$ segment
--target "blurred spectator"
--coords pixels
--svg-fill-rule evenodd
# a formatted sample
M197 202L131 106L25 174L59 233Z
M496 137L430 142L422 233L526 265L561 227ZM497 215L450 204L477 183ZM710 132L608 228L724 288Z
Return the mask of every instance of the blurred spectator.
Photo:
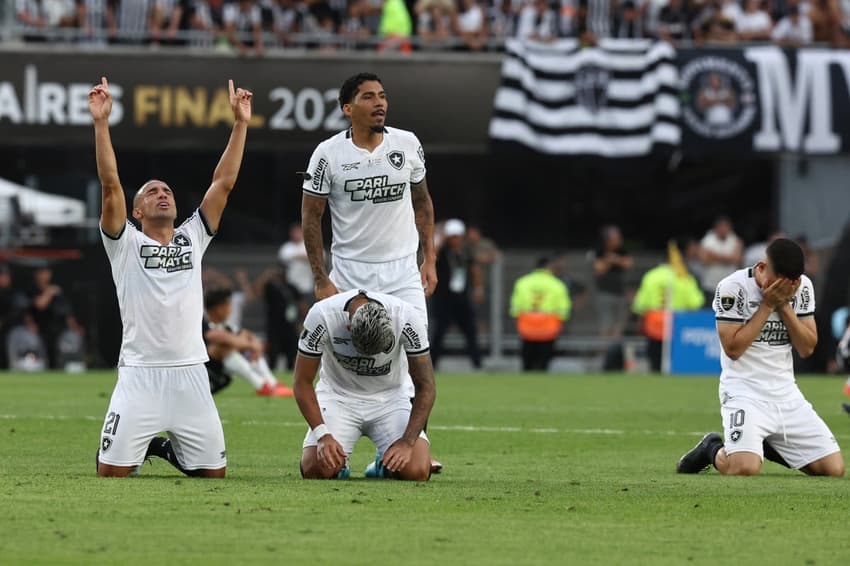
M668 4L662 8L659 14L659 19L657 33L659 39L673 43L691 38L691 26L690 15L682 0L669 0Z
M28 29L26 30L38 33L24 33L23 39L29 41L41 41L44 37L39 34L44 31L48 24L47 18L41 0L15 0L15 13L17 24Z
M812 248L809 243L808 238L805 234L801 234L794 238L803 251L804 257L804 272L814 283L818 278L820 270L820 257L817 251Z
M593 43L601 39L611 37L611 29L614 17L612 10L615 6L616 0L580 0L580 15L586 35L586 39Z
M735 21L736 31L740 40L747 41L769 40L771 36L772 26L772 21L769 14L762 7L762 0L745 0L745 9L737 17Z
M784 233L780 232L775 232L770 235L766 241L754 243L747 247L743 255L743 266L753 266L760 261L765 259L767 246L776 239L785 237Z
M613 24L612 33L612 37L622 39L637 39L645 37L643 12L634 0L623 0L617 3Z
M44 16L46 20L47 26L54 28L61 28L74 27L77 23L77 15L75 11L75 0L41 0Z
M286 266L288 281L296 288L303 299L308 304L312 303L314 282L312 273L304 241L302 228L300 223L295 223L290 226L288 241L282 245L278 253L278 260Z
M264 51L262 36L262 17L260 7L255 0L237 0L236 2L223 5L223 22L226 33L232 47L236 49L240 55L248 55L252 47L257 55L262 55Z
M515 7L517 3L513 0L494 0L488 12L488 26L490 37L498 39L503 39L515 36L517 28L518 12L517 8Z
M601 243L595 251L595 258L593 264L596 286L596 303L601 336L614 337L621 335L628 309L625 284L625 273L633 267L633 260L624 249L621 231L618 226L604 226L601 232Z
M82 335L82 330L77 323L71 311L71 305L65 297L61 288L52 282L53 271L48 267L42 267L35 270L33 274L33 286L30 291L30 313L46 346L49 366L53 368L59 367L59 358L57 348L57 340L64 330L69 329Z
M340 28L340 33L343 37L353 40L367 39L374 33L369 25L368 14L369 3L365 0L354 0L349 6Z
M457 29L459 37L463 42L466 49L473 51L482 51L486 45L487 39L487 28L483 10L476 0L462 0L462 5L463 9L457 17Z
M481 265L488 265L494 263L500 259L502 254L494 241L483 236L480 228L475 225L468 225L466 232L466 239L467 245L476 262Z
M23 316L21 323L11 329L6 340L6 348L9 361L9 367L14 370L30 372L46 370L48 360L44 341L39 333L39 329L31 313L27 312Z
M511 298L510 311L511 316L517 319L517 331L522 342L521 353L523 371L546 371L554 353L554 343L560 333L564 323L569 318L572 305L567 287L561 279L565 272L563 256L554 259L544 258L538 260L537 267L534 271L518 279L515 283Z
M24 315L29 305L29 300L23 293L13 287L12 275L8 265L0 262L0 345L5 346L10 329L15 326L21 324ZM5 347L0 347L0 368L9 368L9 362Z
M704 268L701 281L702 288L709 303L713 300L717 285L722 279L740 267L743 253L743 244L740 238L734 233L731 221L727 216L721 216L716 219L714 225L706 234L700 243L700 258Z
M381 15L381 21L379 31L381 42L379 46L379 51L396 50L404 52L412 51L410 40L413 30L411 17L404 0L384 0Z
M15 8L16 18L18 23L26 26L38 28L44 28L47 24L47 18L41 0L15 0Z
M455 3L451 0L418 0L414 9L417 16L417 35L425 42L445 42L451 38L455 20L457 16Z
M676 243L671 241L668 245L668 256L667 261L650 270L644 274L632 305L632 311L642 317L642 333L647 337L647 353L651 370L657 372L661 370L663 342L666 331L666 311L685 311L696 310L703 306L705 299L695 278L689 273Z
M208 46L212 44L215 38L215 34L221 30L222 26L222 0L192 0L187 21L189 30L191 34L191 44L195 46ZM229 45L227 38L222 35L219 39Z
M299 32L303 24L304 16L303 10L303 4L296 5L295 0L276 0L271 3L271 8L273 20L273 31L284 45L291 44L290 36L295 33ZM360 4L352 1L351 6L351 11Z
M298 327L301 316L299 291L287 281L286 267L282 264L266 271L257 282L257 288L261 291L265 301L267 345L266 352L268 364L273 368L277 367L279 355L284 355L286 359L286 369L293 370L297 348Z
M558 35L557 26L557 18L555 13L551 8L547 0L532 0L534 1L524 6L520 12L517 27L517 37L525 39L546 40L555 39Z
M457 219L450 219L445 223L444 232L445 241L437 253L436 267L438 279L442 284L437 287L431 301L434 321L431 343L431 354L435 368L442 354L445 334L454 322L460 330L466 341L467 352L474 368L481 369L481 358L477 340L475 312L475 304L481 304L484 298L483 285L480 267L476 262L465 241L465 224Z
M123 1L118 3L115 13L116 40L122 43L132 43L136 44L146 42L149 31L151 9L152 5L151 0L134 0L127 2Z
M799 5L790 6L790 12L778 22L771 34L771 39L776 42L785 45L794 46L807 45L811 43L814 36L811 21L807 15L801 14Z
M839 39L837 31L839 30L839 17L837 11L834 7L833 0L812 0L809 4L808 16L812 25L814 42L823 43L837 43Z
M150 26L151 42L155 44L161 42L165 44L177 45L185 43L182 38L178 38L178 34L189 29L190 25L190 20L193 10L192 0L155 0L151 11Z
M586 27L586 22L584 18L585 10L582 4L583 0L556 0L553 5L553 9L557 9L557 32L560 37L578 37Z
M108 37L114 37L117 31L112 3L107 0L77 0L77 13L76 20L79 28L83 35L82 42L92 45L105 45Z
M704 269L704 267L701 261L701 249L700 242L693 238L688 237L685 241L684 245L685 251L685 260L688 271L692 274L697 282L702 281Z

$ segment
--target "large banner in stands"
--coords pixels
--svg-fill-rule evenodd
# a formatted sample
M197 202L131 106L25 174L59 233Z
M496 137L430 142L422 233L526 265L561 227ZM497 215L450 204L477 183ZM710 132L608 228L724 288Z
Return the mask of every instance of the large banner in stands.
M679 312L673 313L669 346L667 350L669 355L666 366L668 374L704 374L719 376L720 370L720 344L716 331L715 314L710 309L692 312Z
M489 127L502 71L501 57L491 55L415 54L409 57L359 52L245 59L217 54L189 56L176 53L84 52L72 48L61 52L0 50L0 145L90 146L92 142L87 105L87 91L103 74L109 77L114 95L113 135L116 145L124 149L155 150L174 148L219 149L231 121L225 81L230 78L255 93L255 112L248 150L307 151L328 136L348 126L336 102L339 85L348 76L361 71L375 72L384 80L390 103L388 124L417 132L426 152L466 153L486 151L489 144ZM679 49L670 68L680 104L681 148L686 155L722 154L740 156L756 153L834 154L850 151L850 50L810 48L796 50L767 45L717 49ZM622 100L624 81L590 60L574 78L586 107L602 116ZM525 79L541 80L561 75L541 67ZM560 112L551 105L574 100L568 97L559 102L546 101L545 111ZM528 112L540 113L539 105L528 104ZM605 55L596 49L594 58Z
M498 61L493 55L480 60L456 58L441 61L358 53L354 56L314 54L297 58L239 58L219 55L195 56L155 53L71 52L0 52L0 145L92 145L92 135L87 103L88 90L104 75L108 77L113 95L113 141L117 147L150 150L174 148L223 148L232 117L228 102L227 79L254 92L254 114L248 139L249 150L307 150L331 135L348 127L337 101L339 87L348 76L365 71L376 73L383 80L389 99L388 125L416 131L426 151L485 151L492 96L498 84Z
M678 51L678 65L681 85L683 148L685 154L694 155L713 153L736 154L771 152L789 152L807 154L832 154L850 151L850 51L823 49L784 49L774 46L752 46L741 49L694 49Z

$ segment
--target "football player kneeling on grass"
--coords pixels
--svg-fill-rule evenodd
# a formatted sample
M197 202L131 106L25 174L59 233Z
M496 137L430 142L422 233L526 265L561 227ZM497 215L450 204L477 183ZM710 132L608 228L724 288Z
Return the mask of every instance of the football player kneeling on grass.
M434 403L436 391L424 317L420 311L404 301L388 295L355 290L334 295L315 304L308 313L299 342L295 367L294 388L296 401L309 426L303 445L301 472L306 479L348 478L349 474L348 459L360 437L365 435L375 443L378 453L372 475L378 477L423 481L430 478L430 456L429 441L423 430ZM405 374L402 364L403 356L407 359L416 394L412 406L404 386ZM319 379L315 389L313 383L318 371Z
M757 475L765 458L810 475L842 477L845 467L836 438L798 388L793 371L792 346L803 358L811 355L817 343L817 331L814 319L815 301L812 283L803 273L804 257L800 246L789 239L777 239L768 246L765 259L752 267L734 272L719 283L714 302L718 334L722 348L720 385L721 413L725 436L710 432L690 451L681 458L677 466L678 473L697 473L713 465L723 475Z

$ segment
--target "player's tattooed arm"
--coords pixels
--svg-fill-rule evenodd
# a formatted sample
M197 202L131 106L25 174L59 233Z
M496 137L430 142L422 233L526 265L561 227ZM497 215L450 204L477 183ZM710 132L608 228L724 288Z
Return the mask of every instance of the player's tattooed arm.
M309 195L303 193L301 214L303 237L314 280L316 298L321 300L337 293L337 289L330 280L326 271L325 266L323 240L321 222L326 206L326 199Z
M412 447L420 433L424 428L432 410L436 397L436 390L432 360L430 354L416 356L408 356L409 370L415 389L415 395L408 424L402 439Z
M112 106L112 98L106 77L102 77L100 84L94 86L89 93L89 108L94 124L95 136L96 159L98 174L102 187L102 207L101 226L104 232L113 237L118 236L124 228L127 218L126 203L118 172L117 161L111 140L108 121Z
M423 262L420 272L426 296L432 296L438 282L436 270L436 252L434 246L434 211L433 204L426 181L423 177L422 181L411 186L411 194L416 226L419 236L419 242L423 257Z

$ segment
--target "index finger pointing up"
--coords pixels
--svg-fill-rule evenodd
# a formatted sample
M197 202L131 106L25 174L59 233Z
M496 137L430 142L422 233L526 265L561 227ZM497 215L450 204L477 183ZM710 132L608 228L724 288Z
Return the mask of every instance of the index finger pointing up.
M235 92L234 83L232 79L229 79L228 84L230 97L235 96Z
M105 76L102 76L101 79L101 84L104 88L108 88L108 84L107 79Z

